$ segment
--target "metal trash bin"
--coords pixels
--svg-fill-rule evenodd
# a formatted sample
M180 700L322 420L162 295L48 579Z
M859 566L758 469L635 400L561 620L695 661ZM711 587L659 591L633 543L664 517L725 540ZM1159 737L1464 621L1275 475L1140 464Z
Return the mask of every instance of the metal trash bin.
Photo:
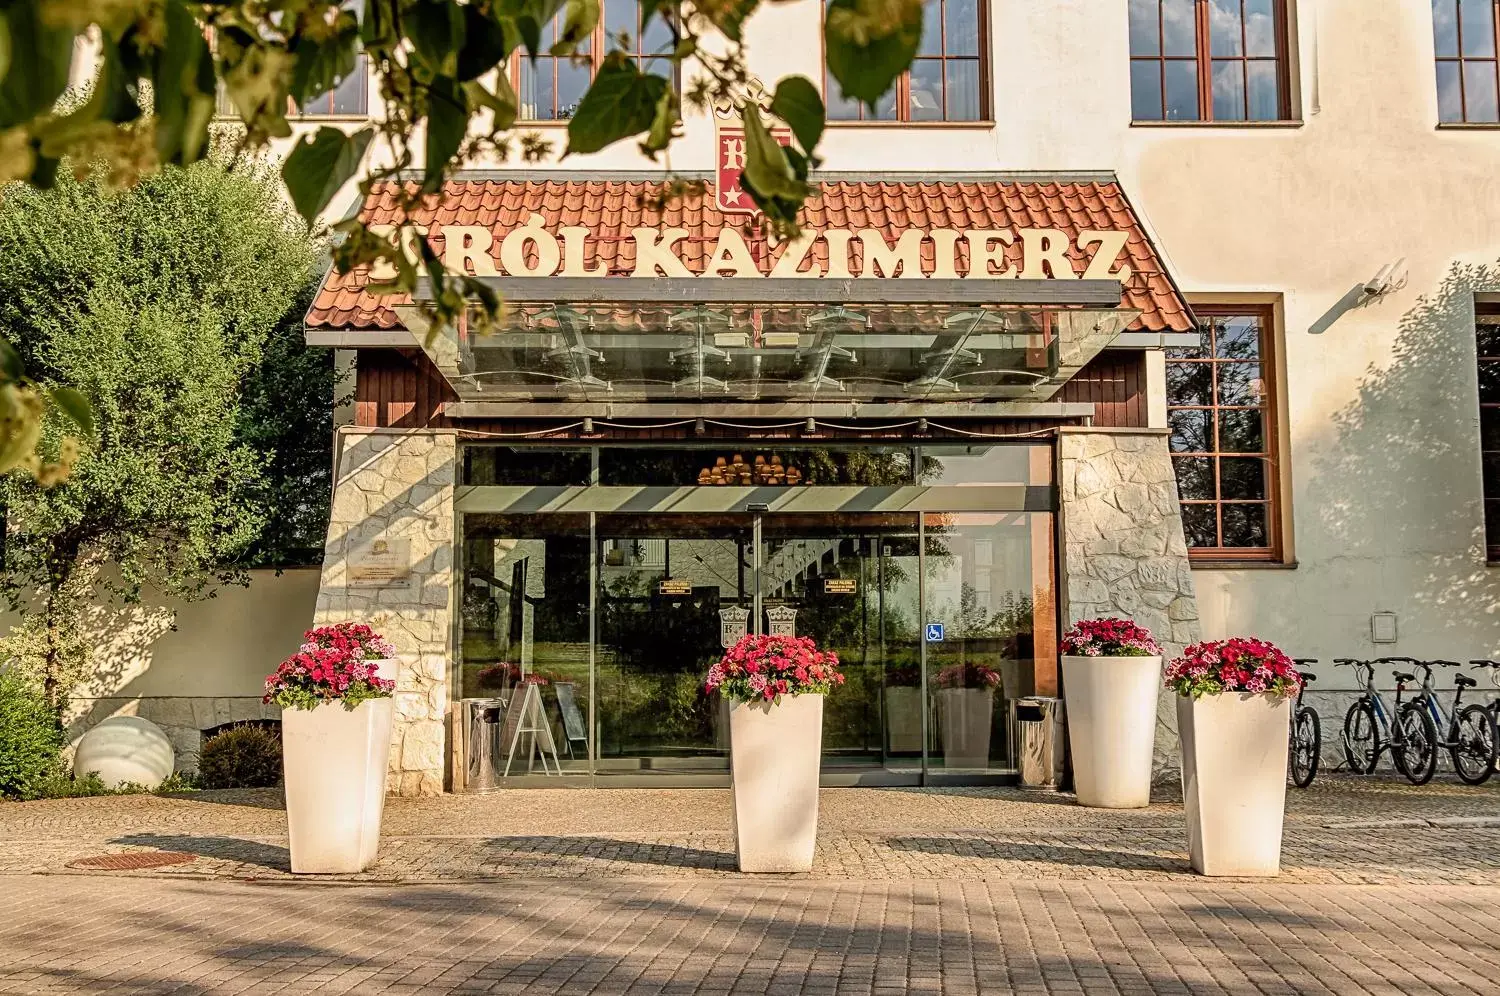
M500 698L470 698L462 700L466 734L466 788L470 791L482 791L500 787L504 747L501 743L501 732L504 722L505 700Z
M1063 702L1060 698L1037 696L1030 696L1015 700L1014 711L1020 786L1024 788L1057 790L1063 775L1064 755Z

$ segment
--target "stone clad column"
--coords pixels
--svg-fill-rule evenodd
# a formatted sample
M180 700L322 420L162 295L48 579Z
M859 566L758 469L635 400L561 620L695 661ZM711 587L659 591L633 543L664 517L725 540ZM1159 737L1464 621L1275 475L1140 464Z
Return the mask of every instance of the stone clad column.
M390 789L400 795L436 795L442 793L449 696L449 662L455 659L453 640L456 436L452 431L426 430L356 429L340 435L336 483L315 618L317 625L348 621L368 623L395 645L400 659L390 771ZM407 578L383 582L358 567L373 542L382 541L405 554L397 559L410 567Z
M1128 617L1149 628L1162 645L1168 660L1201 638L1193 577L1188 557L1166 429L1115 429L1061 429L1059 440L1061 469L1062 583L1064 618L1069 626L1081 619L1109 616ZM1159 700L1155 763L1158 774L1177 768L1175 704L1165 689Z

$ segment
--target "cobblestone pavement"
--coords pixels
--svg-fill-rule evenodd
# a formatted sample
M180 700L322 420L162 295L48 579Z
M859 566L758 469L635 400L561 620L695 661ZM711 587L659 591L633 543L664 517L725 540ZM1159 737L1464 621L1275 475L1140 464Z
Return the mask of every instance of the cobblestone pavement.
M1191 880L1181 805L1162 792L1162 801L1140 811L1094 811L1075 806L1070 796L1034 794L1012 789L832 790L822 793L818 855L811 878L861 881L1094 879L1140 881ZM728 793L717 789L599 790L518 790L477 797L390 800L379 863L352 881L430 883L503 878L735 878ZM1500 886L1500 786L1469 787L1443 782L1419 789L1388 781L1333 777L1289 795L1283 882L1314 884L1444 883ZM0 873L86 874L66 867L77 859L121 852L167 850L197 855L190 863L114 875L268 880L290 878L280 794L274 791L210 792L167 798L140 796L0 804Z
M329 886L39 877L10 877L0 899L0 993L242 994L257 993L445 994L449 993L666 994L1137 993L1478 994L1500 992L1500 893L1478 888L1097 882L675 882L660 880L508 881L454 886Z

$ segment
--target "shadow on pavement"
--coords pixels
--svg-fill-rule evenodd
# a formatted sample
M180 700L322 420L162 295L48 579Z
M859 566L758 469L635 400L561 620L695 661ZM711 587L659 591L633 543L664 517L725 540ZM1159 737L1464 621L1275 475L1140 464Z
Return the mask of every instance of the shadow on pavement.
M185 852L213 859L251 864L279 872L290 872L290 855L287 847L234 837L157 834L137 834L112 838L111 843L157 848L161 850Z

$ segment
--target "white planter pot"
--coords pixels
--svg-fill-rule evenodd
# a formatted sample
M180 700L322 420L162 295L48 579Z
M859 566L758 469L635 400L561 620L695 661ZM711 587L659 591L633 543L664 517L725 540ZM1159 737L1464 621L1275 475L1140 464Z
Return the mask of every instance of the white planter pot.
M377 667L377 677L394 682L398 680L400 669L400 660L396 658L387 658L370 661Z
M730 709L730 748L734 830L739 871L745 872L810 872L816 843L823 701L821 693L782 697L780 704L734 702Z
M284 778L292 872L297 873L350 873L362 871L376 860L386 787L393 718L393 698L387 697L365 701L351 711L338 703L323 704L311 710L285 709L282 715Z
M921 689L902 686L891 686L884 689L888 753L918 754L922 749Z
M942 688L937 691L937 699L945 768L988 768L994 705L994 688Z
M1230 693L1194 699L1179 695L1177 709L1181 747L1183 789L1192 867L1202 874L1216 876L1274 876L1279 870L1285 803L1291 699L1263 694Z
M1062 666L1068 733L1078 802L1084 806L1113 809L1143 808L1149 805L1157 705L1162 677L1161 657L1104 657L1062 656Z

